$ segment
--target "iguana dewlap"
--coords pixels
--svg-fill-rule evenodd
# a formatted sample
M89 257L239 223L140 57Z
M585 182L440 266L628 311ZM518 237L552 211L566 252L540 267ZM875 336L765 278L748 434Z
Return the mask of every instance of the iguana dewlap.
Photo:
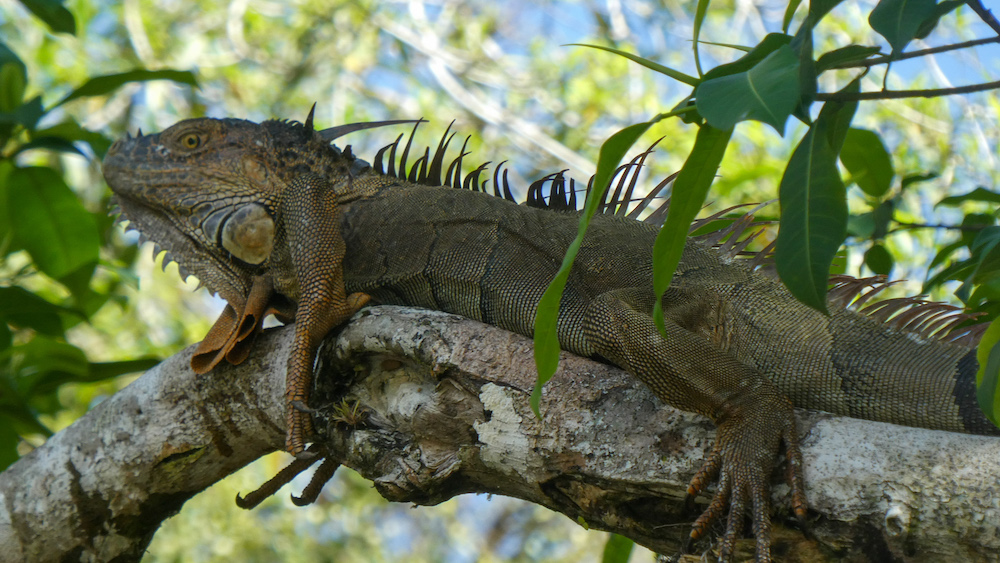
M288 451L299 454L312 431L307 405L316 347L324 336L368 301L425 307L459 314L531 336L537 302L554 275L577 228L578 216L518 205L475 191L417 185L375 170L332 145L311 127L311 117L305 125L294 122L197 119L180 122L161 133L120 140L108 151L103 170L125 218L143 234L170 252L170 258L230 303L195 355L193 366L203 372L225 359L236 363L245 357L264 316L272 311L296 324L287 377ZM696 536L728 509L730 515L721 546L722 559L729 559L747 511L751 513L759 561L769 561L769 475L780 446L785 445L794 511L804 515L805 505L793 405L862 418L937 429L988 434L1000 433L978 409L974 395L975 355L972 349L935 336L889 326L883 320L836 306L829 318L799 303L777 282L704 242L689 240L671 286L664 296L668 338L661 337L652 322L651 248L657 231L653 226L618 216L597 216L587 234L563 295L558 324L559 341L565 350L613 362L643 380L663 402L710 417L719 426L715 447L691 483L692 495L717 478L717 493L694 527Z

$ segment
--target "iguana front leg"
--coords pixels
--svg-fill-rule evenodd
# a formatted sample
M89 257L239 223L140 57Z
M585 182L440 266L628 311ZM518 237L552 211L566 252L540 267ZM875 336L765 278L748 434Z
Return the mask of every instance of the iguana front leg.
M324 177L310 174L298 176L283 192L281 206L288 248L298 287L298 303L295 319L295 335L287 366L286 384L287 434L285 447L288 452L297 455L303 451L306 438L313 432L310 414L305 410L312 384L312 373L318 345L331 329L346 321L369 301L370 297L362 293L346 294L343 276L343 262L346 246L340 230L340 215L336 192Z
M698 412L712 419L719 428L714 448L689 485L688 495L696 495L717 477L719 484L711 503L695 523L691 536L697 539L729 507L728 524L720 545L720 561L731 560L735 542L742 530L745 512L750 511L756 543L756 560L762 562L770 561L769 479L775 458L784 442L794 511L802 518L805 514L801 456L791 402L764 376L713 345L704 337L687 330L668 318L666 322L667 337L663 339L650 316L652 301L647 290L632 289L606 293L594 300L588 308L584 323L585 336L596 352L625 368L640 379L663 401L683 410Z

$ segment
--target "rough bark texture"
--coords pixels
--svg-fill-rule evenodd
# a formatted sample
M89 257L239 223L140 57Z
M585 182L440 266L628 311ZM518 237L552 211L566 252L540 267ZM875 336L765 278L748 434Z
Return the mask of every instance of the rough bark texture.
M0 561L118 561L138 560L162 521L178 512L187 499L259 457L284 445L283 371L292 333L287 330L268 334L248 362L237 367L227 366L208 376L196 376L189 367L193 347L170 357L0 474Z
M467 491L510 495L545 505L591 527L613 530L665 554L676 552L698 510L684 510L685 486L713 441L714 431L708 420L663 406L640 382L616 368L565 355L560 370L544 392L542 421L536 420L526 404L535 379L530 342L523 337L459 317L420 310L382 307L364 311L321 352L320 389L313 404L329 415L343 399L360 405L360 416L332 416L326 430L333 454L368 478L390 500L432 505ZM0 475L0 559L9 561L137 559L160 523L197 492L263 454L283 445L284 362L293 331L285 329L267 332L247 363L197 377L188 370L189 350L172 357ZM962 561L995 560L1000 547L1000 502L995 487L1000 468L1000 439L940 432L799 412L814 537L808 540L782 510L787 487L777 486L772 500L779 507L773 546L775 557L783 561L852 560ZM749 556L754 542L747 539L743 556Z

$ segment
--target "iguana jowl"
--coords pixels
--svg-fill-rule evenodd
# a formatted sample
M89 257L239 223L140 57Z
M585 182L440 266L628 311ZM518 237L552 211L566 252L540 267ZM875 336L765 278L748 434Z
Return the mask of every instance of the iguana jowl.
M294 122L198 119L183 121L161 133L120 140L108 151L103 170L124 216L147 237L169 251L172 259L230 304L208 334L191 364L204 372L221 361L242 362L267 312L295 322L295 339L287 372L288 452L300 453L312 430L307 404L316 347L324 335L368 302L420 306L459 314L526 335L532 334L535 308L577 230L577 215L530 208L469 190L422 186L376 171L313 130L311 114L305 125ZM1000 434L977 408L974 395L975 351L929 334L890 327L881 319L836 306L828 318L798 303L779 283L701 241L689 241L671 287L664 295L668 338L662 338L652 323L651 247L657 232L653 226L618 216L598 216L592 223L564 292L557 329L564 350L609 360L642 379L665 403L710 417L719 428L715 447L690 484L692 494L718 478L717 493L695 525L695 536L729 509L730 515L721 546L722 559L728 559L747 510L751 513L759 561L769 561L768 476L781 445L785 446L794 511L805 513L801 466L792 405L913 426L986 434Z

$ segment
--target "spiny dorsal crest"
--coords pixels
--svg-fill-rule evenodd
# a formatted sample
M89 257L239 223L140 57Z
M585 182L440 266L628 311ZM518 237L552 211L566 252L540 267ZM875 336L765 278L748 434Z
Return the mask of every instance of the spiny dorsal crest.
M851 309L899 330L972 348L977 344L989 323L974 323L979 314L965 313L960 307L915 297L901 297L869 302L891 285L883 276L860 278L844 275L832 275L830 281L829 303L834 307ZM520 203L513 195L504 161L495 166L491 176L487 171L489 160L463 175L462 170L470 137L466 137L458 154L445 169L444 164L448 147L455 135L449 124L432 155L429 146L408 168L408 162L417 128L425 120L419 119L415 124L397 160L402 134L377 152L373 166L377 172L418 184L449 187L481 192ZM689 231L693 236L731 258L745 258L747 266L762 273L772 274L774 239L760 250L748 250L748 246L760 237L773 222L755 220L754 214L772 202L736 205L694 222ZM598 212L636 219L649 210L643 221L659 226L665 221L669 205L669 197L661 195L669 191L677 174L672 174L660 181L643 198L634 195L641 169L659 141L617 168ZM579 211L593 188L593 175L583 190L561 169L529 184L524 203L529 206L560 211ZM733 212L746 207L754 208L740 213Z

